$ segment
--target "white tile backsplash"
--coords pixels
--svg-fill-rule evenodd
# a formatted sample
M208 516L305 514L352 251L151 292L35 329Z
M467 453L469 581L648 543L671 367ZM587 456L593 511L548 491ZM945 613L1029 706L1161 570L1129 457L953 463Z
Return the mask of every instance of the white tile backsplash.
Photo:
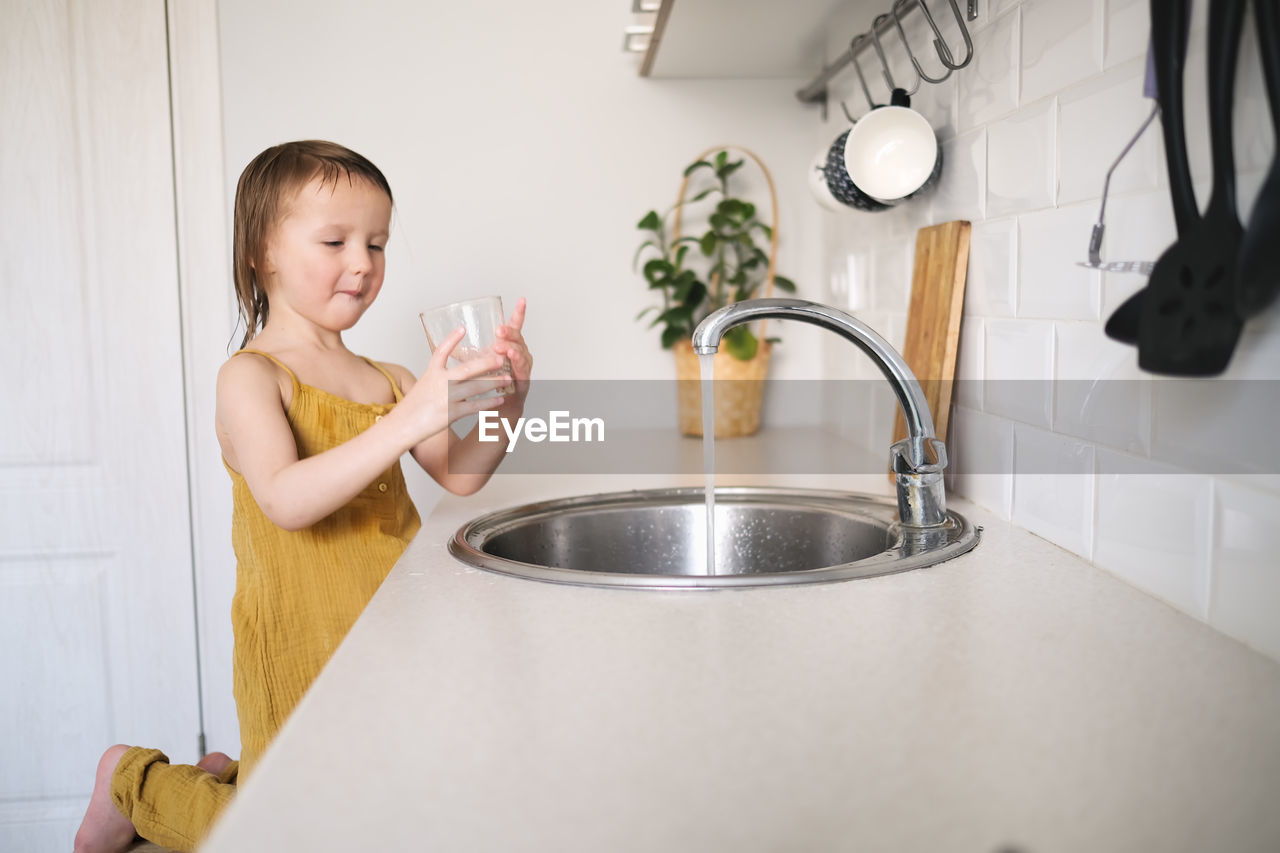
M1105 231L1101 254L1103 261L1156 261L1178 239L1167 190L1159 190L1128 195L1120 194L1108 198L1105 220ZM1103 292L1101 318L1104 322L1130 295L1146 284L1147 276L1130 273L1102 273ZM1081 259L1086 259L1090 232L1086 230L1077 234L1065 235L1076 247Z
M943 146L943 176L933 194L883 214L845 215L834 257L859 259L846 269L850 304L898 344L905 319L897 260L899 249L922 226L961 217L974 223L949 440L950 488L1280 660L1280 562L1268 540L1280 526L1280 443L1273 439L1280 403L1270 389L1280 378L1280 303L1248 323L1224 380L1172 380L1139 372L1136 349L1105 338L1104 323L1124 300L1145 284L1145 276L1083 269L1107 170L1150 112L1150 101L1142 95L1149 28L1149 0L984 0L972 29L976 56L942 86L924 85L913 101L931 122ZM1175 240L1160 124L1156 120L1113 174L1105 214L1104 261L1155 261ZM1238 59L1234 122L1240 214L1244 220L1276 149L1251 13ZM1205 3L1196 2L1185 79L1188 147L1199 203L1206 205L1211 187L1205 84ZM886 440L893 403L868 398L853 416L859 434ZM834 80L833 91L860 94L853 76ZM932 73L942 69L927 51L921 60ZM910 36L928 45L914 16Z
M1036 212L1019 217L1019 288L1017 313L1019 317L1095 320L1099 317L1101 294L1101 275L1099 271L1079 266L1079 262L1086 260L1088 237L1096 220L1096 211L1092 204L1078 204L1067 207Z
M1109 68L1136 57L1142 57L1144 62L1148 47L1150 27L1149 0L1106 0L1106 12L1104 20L1104 67Z
M1058 203L1064 204L1098 197L1108 170L1152 113L1154 102L1142 96L1144 60L1133 60L1059 94L1059 134L1058 138L1059 188ZM1154 120L1115 169L1110 181L1109 194L1121 194L1130 191L1155 189L1159 184L1163 167L1157 152L1160 137L1154 130Z
M1149 452L1151 428L1151 379L1137 371L1132 348L1107 339L1100 324L1060 322L1055 327L1056 355L1056 379L1054 383L1053 430L1058 433L1089 440L1099 445L1146 456Z
M876 311L905 314L909 303L914 242L899 239L882 242L872 250L871 305Z
M1021 103L1030 103L1099 72L1102 68L1102 0L1024 0L1021 9Z
M1276 528L1280 513L1280 496L1219 480L1215 485L1212 562L1213 578L1208 619L1211 625L1280 660L1280 566L1276 551Z
M1006 519L1011 517L1013 500L1014 426L1009 421L957 405L953 410L950 424L949 451L953 457L951 465L954 469L953 489Z
M1048 429L1051 423L1053 360L1053 326L1050 322L993 319L986 322L983 380L983 411Z
M972 129L1011 112L1018 105L1018 89L1019 9L1015 7L1002 16L997 17L985 28L973 35L974 56L969 66L956 72L957 87L956 127L961 132Z
M969 265L965 294L964 310L967 315L985 317L1011 317L1015 315L1018 275L1018 219L1012 218L976 222L971 229Z
M983 408L982 388L983 384L985 343L984 321L979 317L962 317L957 357L956 375L957 380L953 387L953 400L956 405L978 410Z
M1203 522L1211 510L1212 479L1205 475L1192 475L1139 458L1098 449L1097 516L1094 562L1185 612L1203 620L1208 617L1210 530Z
M943 222L957 219L980 220L985 217L986 188L988 179L987 164L987 139L985 127L952 138L942 143L943 172L932 198L932 222Z
M1055 168L1056 101L1049 99L1020 110L1012 115L987 125L987 188L986 211L988 216L997 217L1051 207L1055 202Z
M1014 424L1014 462L1013 521L1038 535L1088 559L1092 556L1095 447L1022 424Z

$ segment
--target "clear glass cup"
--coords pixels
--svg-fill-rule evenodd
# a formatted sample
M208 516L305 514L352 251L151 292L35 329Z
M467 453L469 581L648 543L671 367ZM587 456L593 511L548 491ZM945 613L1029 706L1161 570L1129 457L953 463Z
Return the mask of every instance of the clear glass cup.
M497 329L506 322L500 296L487 296L457 302L423 311L419 315L432 352L459 326L465 327L466 334L453 350L448 361L450 365L467 361L490 354L493 345L497 342ZM512 366L504 356L502 367L483 375L512 375Z

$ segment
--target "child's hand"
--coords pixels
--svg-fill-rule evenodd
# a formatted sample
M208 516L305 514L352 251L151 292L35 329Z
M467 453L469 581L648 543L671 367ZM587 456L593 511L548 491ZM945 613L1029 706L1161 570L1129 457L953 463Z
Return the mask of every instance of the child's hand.
M476 399L478 395L510 385L510 379L504 375L481 376L503 367L502 355L488 354L448 367L447 362L455 347L465 337L465 329L460 326L436 348L425 371L409 390L397 408L408 412L415 429L414 444L440 432L457 420L480 411L496 409L504 403L503 395Z
M493 345L492 349L511 363L514 383L514 389L507 395L510 402L521 404L528 392L533 360L522 334L522 327L525 319L526 301L523 297L518 300L508 324L501 326L496 330L499 340Z

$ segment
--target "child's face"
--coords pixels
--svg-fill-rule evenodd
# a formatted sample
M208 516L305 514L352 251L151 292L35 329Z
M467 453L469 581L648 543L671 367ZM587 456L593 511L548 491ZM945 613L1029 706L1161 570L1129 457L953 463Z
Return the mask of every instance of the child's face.
M267 245L264 282L273 320L285 313L293 313L325 329L339 331L351 328L373 302L381 288L385 271L385 249L389 234L391 201L382 190L362 179L340 175L334 184L324 184L316 177L299 191L283 220L279 223Z

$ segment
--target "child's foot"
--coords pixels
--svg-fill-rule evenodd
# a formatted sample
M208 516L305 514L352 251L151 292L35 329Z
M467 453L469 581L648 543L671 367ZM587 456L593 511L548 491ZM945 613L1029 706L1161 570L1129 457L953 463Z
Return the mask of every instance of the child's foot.
M130 748L125 745L117 745L108 749L101 758L97 770L91 799L84 818L75 838L74 853L121 853L132 843L136 835L134 826L116 807L112 801L110 793L112 774L121 757Z
M211 773L216 776L221 776L222 773L233 760L225 754L220 752L213 752L206 755L195 765Z

